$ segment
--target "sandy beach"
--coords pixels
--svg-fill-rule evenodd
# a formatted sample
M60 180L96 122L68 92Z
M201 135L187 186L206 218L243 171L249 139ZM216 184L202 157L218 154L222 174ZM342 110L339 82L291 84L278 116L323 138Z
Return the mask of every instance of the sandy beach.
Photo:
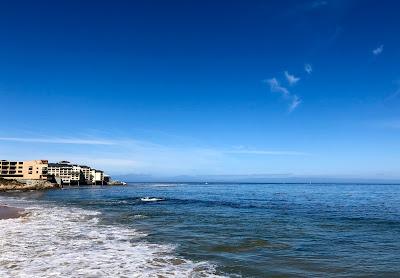
M11 207L4 205L0 205L0 220L13 218L17 218L23 216L24 209L19 208Z

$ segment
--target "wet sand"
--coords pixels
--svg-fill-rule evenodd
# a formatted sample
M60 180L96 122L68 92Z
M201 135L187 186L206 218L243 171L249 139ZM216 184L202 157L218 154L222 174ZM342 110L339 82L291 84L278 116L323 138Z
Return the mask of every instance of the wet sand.
M3 205L0 205L0 220L14 218L18 218L24 215L24 209L12 207L7 206Z

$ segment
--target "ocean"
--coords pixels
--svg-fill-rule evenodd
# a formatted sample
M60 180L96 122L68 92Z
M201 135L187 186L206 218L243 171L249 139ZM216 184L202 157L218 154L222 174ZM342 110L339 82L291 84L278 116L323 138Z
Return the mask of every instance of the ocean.
M0 277L220 277L400 277L400 185L358 184L250 184L218 183L213 184L193 183L131 183L126 186L114 187L67 187L61 190L4 193L0 194L0 203L26 208L28 216L17 219L0 220Z

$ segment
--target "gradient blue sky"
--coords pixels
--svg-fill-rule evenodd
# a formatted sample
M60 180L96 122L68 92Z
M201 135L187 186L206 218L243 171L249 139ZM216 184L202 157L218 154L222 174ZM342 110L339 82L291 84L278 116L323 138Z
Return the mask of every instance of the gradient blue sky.
M17 1L0 1L0 103L2 119L0 131L0 158L5 159L48 159L54 161L65 159L97 166L111 173L134 173L158 175L252 174L378 178L400 178L400 4L396 1L323 1L206 1Z

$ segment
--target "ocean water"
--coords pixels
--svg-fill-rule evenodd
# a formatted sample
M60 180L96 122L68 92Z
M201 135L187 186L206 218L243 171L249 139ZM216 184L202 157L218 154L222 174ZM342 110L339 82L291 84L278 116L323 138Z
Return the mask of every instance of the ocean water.
M25 208L29 213L25 218L0 220L0 277L341 277L400 277L400 185L316 184L259 184L133 183L122 187L93 187L69 188L39 192L25 192L0 194L0 202Z

